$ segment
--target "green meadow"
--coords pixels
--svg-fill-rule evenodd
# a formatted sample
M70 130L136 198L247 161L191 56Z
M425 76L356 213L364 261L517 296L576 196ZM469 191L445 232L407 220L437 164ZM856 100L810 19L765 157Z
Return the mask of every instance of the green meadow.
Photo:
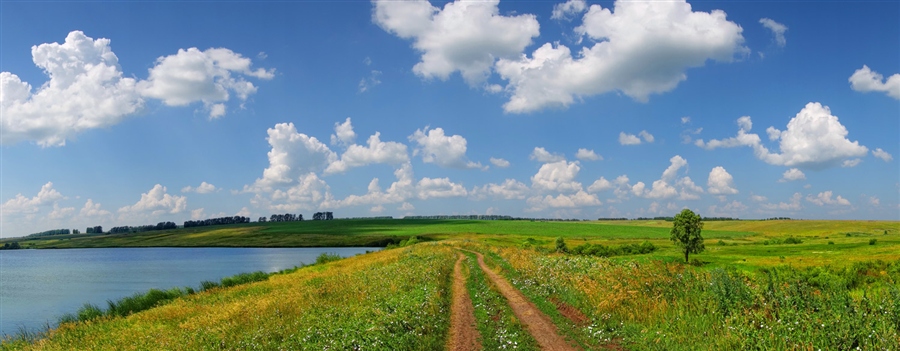
M178 246L251 246L258 247L387 245L389 249L340 260L325 257L317 264L268 275L260 273L232 284L206 283L195 291L154 292L110 304L109 311L97 308L74 312L56 329L31 338L22 335L4 340L2 349L47 350L197 349L256 350L307 349L366 350L443 350L448 335L453 267L460 252L468 257L463 267L483 349L540 349L475 263L474 251L484 254L487 263L547 315L572 345L587 350L897 350L900 343L900 221L810 221L804 220L704 222L705 251L691 256L689 265L669 239L670 221L556 222L440 220L333 220L206 227L121 235L74 235L18 241L28 248ZM588 244L606 249L599 251L579 251L574 248ZM569 252L559 250L558 237Z

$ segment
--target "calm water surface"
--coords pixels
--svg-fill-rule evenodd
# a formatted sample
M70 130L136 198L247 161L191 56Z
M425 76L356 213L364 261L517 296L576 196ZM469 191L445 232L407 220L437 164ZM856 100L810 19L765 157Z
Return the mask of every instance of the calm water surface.
M105 248L99 249L9 250L0 251L0 335L13 334L23 328L34 330L50 323L52 327L62 314L75 312L87 302L106 308L106 300L114 300L153 288L161 289L190 286L196 289L203 280L218 281L224 277L245 272L259 271L272 272L314 262L321 253L334 253L344 257L377 250L381 248Z

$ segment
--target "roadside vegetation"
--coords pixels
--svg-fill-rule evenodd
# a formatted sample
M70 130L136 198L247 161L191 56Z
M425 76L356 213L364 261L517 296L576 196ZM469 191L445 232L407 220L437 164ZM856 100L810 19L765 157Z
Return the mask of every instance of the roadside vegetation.
M316 264L272 274L252 273L202 283L200 287L150 291L108 303L107 307L87 306L67 317L60 326L33 343L25 337L7 339L1 348L42 350L187 349L286 349L443 350L448 336L453 268L460 252L468 257L462 264L482 349L539 349L533 337L518 320L495 285L483 274L470 250L484 254L486 264L509 282L553 322L567 342L582 349L645 350L817 350L894 350L900 343L900 222L839 221L704 221L701 242L690 232L684 245L703 244L704 250L691 250L688 264L681 240L672 234L673 221L531 222L418 220L393 227L387 226L405 221L339 220L326 222L340 228L300 227L305 222L271 223L266 227L192 228L168 234L185 240L238 240L218 231L246 230L250 234L291 237L387 237L389 249L345 259L329 255L320 256Z

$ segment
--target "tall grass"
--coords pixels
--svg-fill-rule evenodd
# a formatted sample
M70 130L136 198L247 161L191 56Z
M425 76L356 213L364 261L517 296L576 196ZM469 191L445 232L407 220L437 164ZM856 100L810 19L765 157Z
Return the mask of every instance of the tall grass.
M564 299L590 317L592 324L581 331L581 337L601 329L604 340L620 339L626 348L639 350L806 349L855 349L892 350L900 344L900 262L870 262L843 268L820 267L812 269L800 269L787 266L763 269L755 273L719 268L708 270L685 266L678 263L619 261L584 256L546 255L528 250L481 248L496 253L496 264L505 269L514 284L534 300Z

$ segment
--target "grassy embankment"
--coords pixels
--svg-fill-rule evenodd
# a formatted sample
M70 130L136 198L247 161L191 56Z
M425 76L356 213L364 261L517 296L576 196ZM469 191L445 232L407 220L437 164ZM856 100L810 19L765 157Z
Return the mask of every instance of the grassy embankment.
M449 280L459 245L485 253L488 261L548 315L568 337L588 349L619 347L641 350L716 349L891 349L900 343L900 222L831 221L707 222L705 232L707 252L693 256L706 263L703 267L683 266L680 255L668 241L667 222L560 223L445 221L334 221L305 231L284 224L262 232L272 236L322 235L329 223L335 226L328 236L424 236L432 239L457 238L359 256L325 265L308 267L264 281L227 289L214 289L178 299L159 307L125 317L109 316L85 323L67 323L33 346L25 343L6 344L13 349L220 349L322 349L329 345L342 349L440 349L444 344L449 316ZM492 286L485 280L471 256L467 261L468 284L484 345L533 346ZM549 253L555 237L563 237L570 248L585 242L613 245L650 241L660 249L651 254L606 258ZM198 233L208 237L228 227L182 234L184 242L195 240ZM534 249L521 249L528 238L539 245ZM559 311L574 311L583 317L574 319ZM784 244L785 238L796 238L802 243Z

